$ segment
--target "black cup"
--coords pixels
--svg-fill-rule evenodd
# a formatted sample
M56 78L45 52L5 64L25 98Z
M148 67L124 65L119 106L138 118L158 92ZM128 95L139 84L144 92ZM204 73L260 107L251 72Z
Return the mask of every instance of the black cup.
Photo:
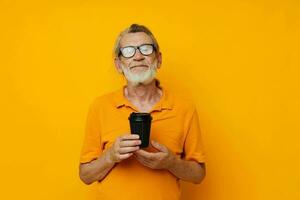
M138 113L132 112L129 117L130 124L131 134L138 134L142 143L141 142L140 148L145 148L149 146L149 142L151 125L152 115L151 117L150 113Z

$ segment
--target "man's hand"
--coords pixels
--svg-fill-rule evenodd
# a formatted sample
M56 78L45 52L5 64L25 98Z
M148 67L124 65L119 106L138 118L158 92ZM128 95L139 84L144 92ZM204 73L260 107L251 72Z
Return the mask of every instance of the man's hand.
M109 151L108 153L110 162L117 163L122 161L123 160L128 158L133 155L133 152L137 151L139 148L138 144L139 145L141 144L141 140L139 140L139 135L133 134L126 134L128 135L123 135L118 137L115 141L112 147L107 151Z
M175 156L168 148L163 145L158 143L159 142L151 141L152 146L160 152L149 152L142 150L135 151L134 154L137 160L143 165L153 169L168 169L171 164L172 166L174 159L175 161Z

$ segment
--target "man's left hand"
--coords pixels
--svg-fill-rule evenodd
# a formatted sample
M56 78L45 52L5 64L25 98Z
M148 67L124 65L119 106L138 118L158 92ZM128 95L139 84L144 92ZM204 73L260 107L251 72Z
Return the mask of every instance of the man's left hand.
M143 165L153 169L168 169L170 165L172 165L174 161L176 158L174 154L165 146L154 141L151 141L152 146L159 151L157 152L149 152L142 150L138 150L134 152L134 154L137 160Z

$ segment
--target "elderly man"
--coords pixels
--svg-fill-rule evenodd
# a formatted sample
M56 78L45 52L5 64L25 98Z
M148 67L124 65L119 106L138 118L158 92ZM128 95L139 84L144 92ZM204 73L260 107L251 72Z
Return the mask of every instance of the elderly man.
M87 117L85 137L80 158L80 178L85 184L97 183L97 194L100 200L128 199L133 200L178 200L180 196L180 180L199 184L205 176L205 159L197 112L193 103L173 95L160 85L155 76L162 63L162 56L157 41L149 29L141 25L133 24L121 33L117 39L115 47L115 65L118 72L124 75L128 83L116 91L98 97L91 103ZM140 149L139 135L130 133L128 118L131 112L143 112L150 113L153 119L151 127L150 146L145 149Z

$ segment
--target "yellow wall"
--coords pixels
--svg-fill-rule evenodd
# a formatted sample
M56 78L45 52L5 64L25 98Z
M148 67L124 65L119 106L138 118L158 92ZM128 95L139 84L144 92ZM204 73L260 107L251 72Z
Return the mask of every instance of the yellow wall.
M196 102L199 110L207 155L207 177L201 185L183 184L183 199L230 200L300 199L299 188L299 127L299 107L294 107L299 101L299 44L300 10L299 1L254 0L170 1L101 1L84 0L36 1L32 0L16 1L0 0L0 7L1 127L0 153L1 199L66 199L79 200L93 195L93 186L86 186L80 182L78 175L78 160L83 137L84 124L89 103L97 96L120 87L124 82L113 67L111 54L114 41L119 31L132 23L146 24L155 34L161 46L163 57L163 65L158 76L164 86L184 95L190 95Z

